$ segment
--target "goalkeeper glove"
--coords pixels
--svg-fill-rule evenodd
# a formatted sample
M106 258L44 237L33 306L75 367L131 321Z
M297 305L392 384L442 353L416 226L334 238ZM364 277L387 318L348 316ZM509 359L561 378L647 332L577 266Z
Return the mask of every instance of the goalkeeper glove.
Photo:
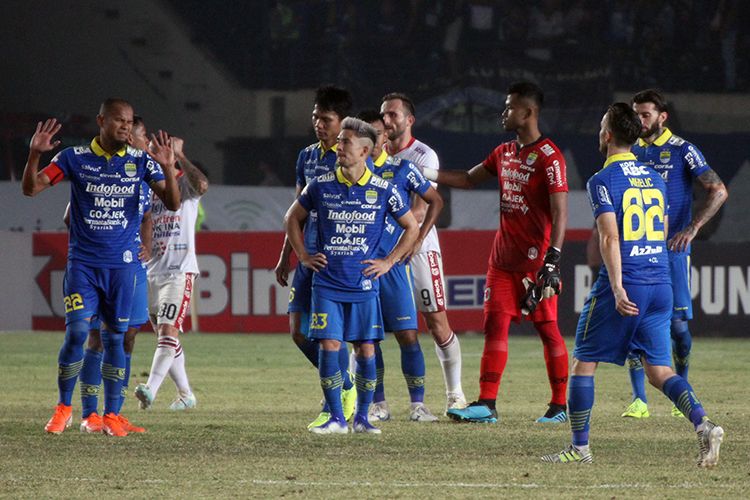
M527 277L523 277L523 284L526 289L526 293L522 299L520 305L521 312L524 317L534 312L538 304L542 299L542 288L537 285L537 284Z
M561 258L560 250L550 246L545 255L543 265L537 274L537 286L541 288L543 298L549 298L560 293L561 289L560 268L559 266Z

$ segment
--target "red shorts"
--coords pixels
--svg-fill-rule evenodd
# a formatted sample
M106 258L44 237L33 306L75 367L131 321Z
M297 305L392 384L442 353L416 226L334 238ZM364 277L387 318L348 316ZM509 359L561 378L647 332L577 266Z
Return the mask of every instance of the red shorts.
M523 278L527 277L533 280L536 273L509 272L489 267L486 279L484 295L484 313L502 313L507 315L517 322L521 320L520 302L526 292L523 283ZM525 318L531 321L557 321L557 310L558 296L556 295L550 298L540 301L535 311Z

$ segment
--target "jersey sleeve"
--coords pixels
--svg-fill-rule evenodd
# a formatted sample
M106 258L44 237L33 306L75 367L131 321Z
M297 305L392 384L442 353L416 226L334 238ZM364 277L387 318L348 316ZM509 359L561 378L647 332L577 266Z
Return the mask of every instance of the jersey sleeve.
M144 173L143 180L149 184L153 182L157 182L165 180L165 176L163 172L162 168L151 156L144 152L143 160L145 164L145 169Z
M485 169L494 176L497 177L498 175L498 169L499 159L501 154L500 147L496 147L483 161L482 164Z
M566 163L563 155L556 147L555 153L549 156L546 163L545 168L548 189L549 193L568 192L568 188L566 170Z
M387 194L387 211L396 219L402 217L405 213L409 211L409 207L404 202L396 187L391 185L388 189Z
M304 173L304 160L303 155L304 149L299 154L297 160L295 168L296 186L303 189L306 185L306 179Z
M587 193L592 209L593 215L595 219L603 213L610 212L615 212L615 210L609 188L603 178L598 175L594 175L587 183Z
M313 179L307 186L306 185L297 200L303 208L309 212L315 209L318 193L318 184L317 179Z
M406 172L407 191L414 192L421 196L425 194L430 188L431 184L414 164L410 162L406 162Z
M145 214L151 209L151 190L147 183L143 182L141 186L143 199L143 208L142 213Z
M47 166L40 172L43 173L49 178L51 185L55 185L71 174L71 167L73 163L70 156L74 153L72 148L67 148L55 155L48 166Z
M686 141L681 152L683 157L686 168L688 168L693 177L697 177L709 170L710 168L702 152L694 145Z

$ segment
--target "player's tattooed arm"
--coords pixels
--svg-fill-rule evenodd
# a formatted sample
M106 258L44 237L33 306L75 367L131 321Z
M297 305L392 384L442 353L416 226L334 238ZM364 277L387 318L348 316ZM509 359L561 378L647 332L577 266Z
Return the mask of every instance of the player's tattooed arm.
M184 152L184 139L173 136L171 138L176 160L186 177L190 185L197 194L201 196L207 192L208 188L208 180L205 174L187 158Z
M468 170L439 170L428 168L423 168L423 173L427 179L442 185L463 189L471 189L493 178L495 176L485 168L483 163L480 163Z
M52 118L43 122L38 122L35 132L31 139L29 146L29 156L23 172L22 183L22 190L24 195L29 196L34 196L52 185L48 176L43 172L38 172L39 162L42 154L55 148L61 144L59 140L53 140L54 135L58 133L62 126L56 119Z
M706 192L707 196L704 205L697 209L690 223L684 229L673 236L668 243L670 250L675 251L684 251L696 236L698 232L718 211L728 198L728 190L719 176L714 170L710 168L698 177L699 182Z

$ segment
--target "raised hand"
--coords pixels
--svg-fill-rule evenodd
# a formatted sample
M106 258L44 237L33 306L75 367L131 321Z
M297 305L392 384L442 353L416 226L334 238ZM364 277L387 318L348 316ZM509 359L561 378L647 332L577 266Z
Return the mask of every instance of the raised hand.
M62 126L56 119L51 118L42 123L43 122L38 122L35 132L30 141L30 149L37 153L45 153L59 146L60 142L59 140L52 141L52 138L58 133Z
M161 130L156 135L152 134L148 147L148 152L154 160L158 162L163 168L173 167L175 163L175 154L172 145L171 139L165 131Z
M176 157L180 157L183 153L184 144L184 140L181 138L174 136L171 137L172 144L172 148L174 152Z

